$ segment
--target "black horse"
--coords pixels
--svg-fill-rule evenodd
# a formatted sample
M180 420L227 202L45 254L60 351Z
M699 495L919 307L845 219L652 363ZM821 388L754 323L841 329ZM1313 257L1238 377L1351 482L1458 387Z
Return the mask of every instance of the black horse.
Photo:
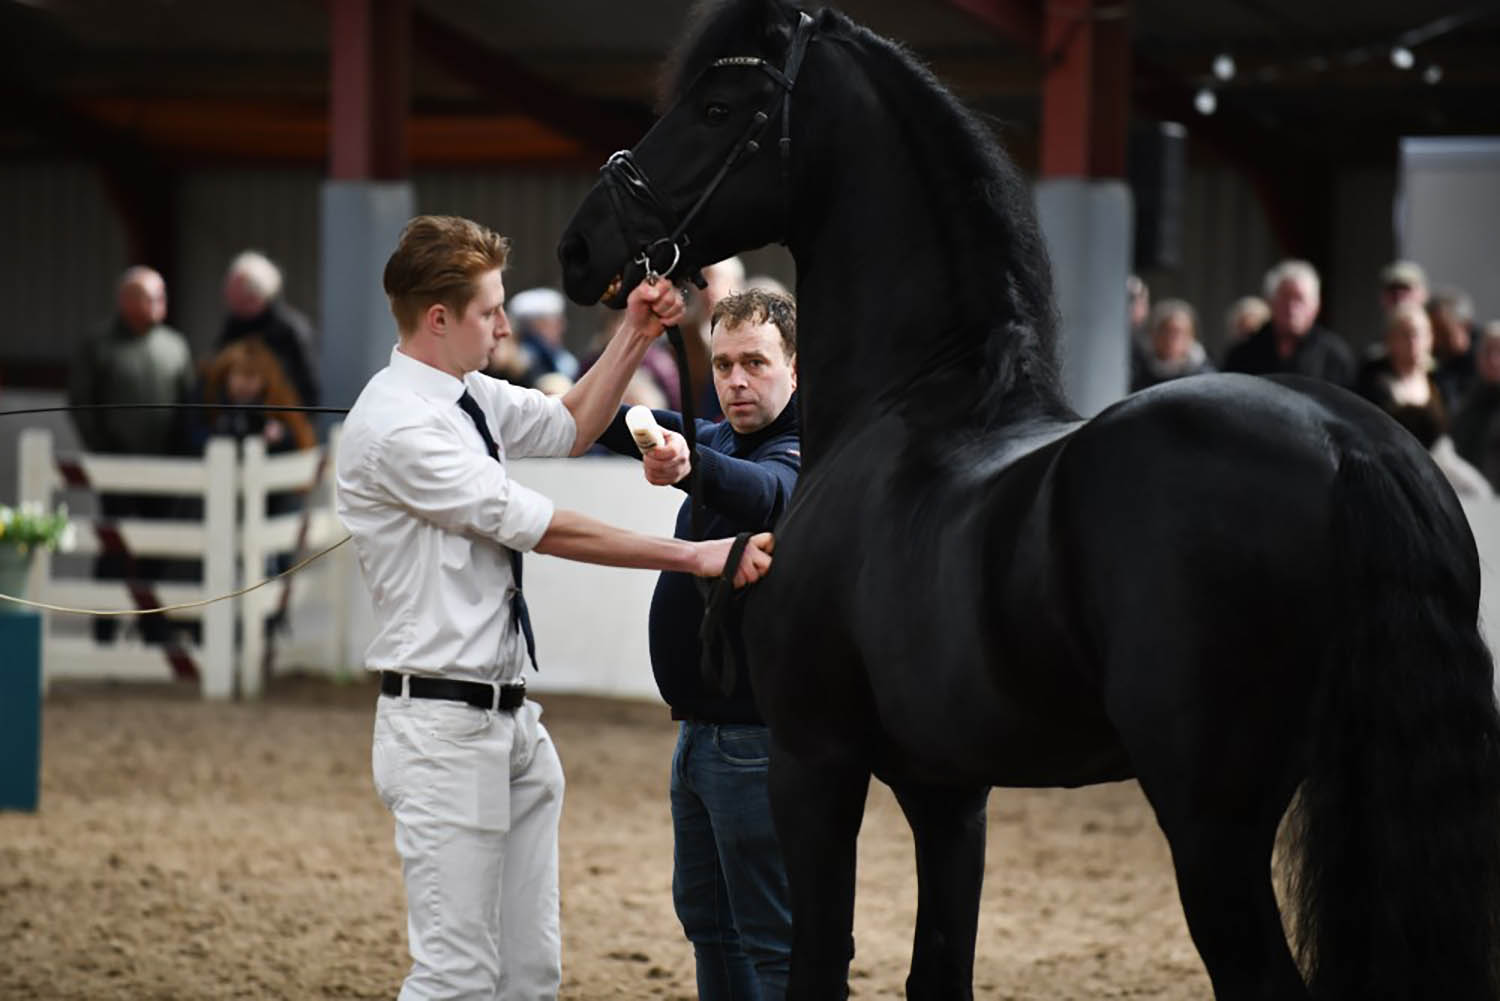
M686 272L735 252L784 238L797 263L804 442L802 482L779 531L774 570L745 603L744 628L757 699L773 735L771 790L794 903L793 998L843 997L851 954L855 843L871 774L892 787L914 831L920 892L908 996L923 999L970 997L989 787L1072 786L1137 777L1169 841L1187 922L1220 999L1495 999L1500 928L1500 738L1489 653L1477 628L1480 562L1460 504L1423 450L1383 414L1341 390L1307 381L1218 376L1166 383L1081 422L1062 399L1056 372L1051 277L1025 182L985 130L905 51L828 10L811 19L782 0L733 0L709 7L676 57L668 111L631 153L614 156L559 245L568 293L579 302L617 301L645 270ZM1299 965L1284 933L1269 867L1279 822L1291 807L1299 833L1292 891Z

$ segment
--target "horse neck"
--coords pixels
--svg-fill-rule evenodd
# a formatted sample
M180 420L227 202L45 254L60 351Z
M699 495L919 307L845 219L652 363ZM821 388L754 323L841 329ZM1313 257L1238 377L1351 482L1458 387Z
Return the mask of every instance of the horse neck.
M974 232L976 220L944 212L907 163L858 152L830 171L838 179L823 188L817 212L800 215L817 221L790 241L798 273L799 379L803 412L803 454L809 464L845 435L894 409L935 427L956 427L1002 411L1017 418L1066 410L1054 394L1023 376L998 386L1017 368L1000 355L1022 348L990 333L1011 322L1004 314L1004 262L974 249L992 241Z

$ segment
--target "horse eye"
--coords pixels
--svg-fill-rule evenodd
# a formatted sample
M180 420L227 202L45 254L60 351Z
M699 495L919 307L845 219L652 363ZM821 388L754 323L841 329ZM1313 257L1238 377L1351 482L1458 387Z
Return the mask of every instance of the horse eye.
M706 105L704 109L704 116L707 123L712 126L718 126L727 121L731 113L729 107L721 103L714 102Z

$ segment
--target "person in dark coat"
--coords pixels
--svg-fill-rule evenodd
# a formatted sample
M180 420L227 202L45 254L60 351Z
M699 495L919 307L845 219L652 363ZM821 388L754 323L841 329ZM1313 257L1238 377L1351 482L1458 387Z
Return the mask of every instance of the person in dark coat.
M1287 259L1272 268L1265 278L1265 292L1271 307L1271 319L1257 331L1230 349L1223 366L1224 371L1261 375L1292 373L1314 377L1345 387L1352 386L1356 373L1354 354L1342 338L1315 323L1320 307L1320 278L1310 263Z
M696 954L698 996L705 1001L751 998L778 1001L785 996L791 944L791 918L787 879L771 816L768 787L769 734L755 704L749 671L741 671L729 695L704 682L699 628L705 605L693 578L670 571L659 578L649 619L650 653L658 688L681 726L669 783L674 832L673 896L677 914ZM789 297L754 287L719 299L710 317L710 368L723 422L697 421L698 465L691 467L678 413L657 411L666 441L645 453L645 470L649 482L686 489L695 478L706 508L702 537L713 539L772 529L788 505L801 463L795 363L795 307ZM599 442L620 454L639 455L622 411ZM678 512L676 537L692 538L690 498Z
M282 299L282 276L278 267L262 253L246 250L232 261L226 274L223 291L227 315L217 347L221 349L245 337L256 336L270 349L304 405L317 406L320 402L320 386L315 367L314 331L307 317Z

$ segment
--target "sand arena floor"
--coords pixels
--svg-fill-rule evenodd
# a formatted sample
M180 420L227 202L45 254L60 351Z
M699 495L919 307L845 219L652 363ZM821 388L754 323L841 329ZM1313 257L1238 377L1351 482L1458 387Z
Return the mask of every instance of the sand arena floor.
M280 682L261 703L204 704L189 689L59 687L45 706L41 809L35 814L0 813L0 999L393 999L406 967L402 890L389 817L372 792L368 766L373 691L367 684ZM992 999L1205 998L1209 984L1186 933L1163 839L1138 788L1132 782L1083 790L997 791L991 796L989 849L975 981L977 997ZM569 782L561 839L565 999L695 998L692 957L669 903L671 840L664 788L675 729L659 705L591 698L543 696L546 721L561 751ZM874 783L860 845L853 992L860 998L901 996L916 905L910 834L889 791Z

